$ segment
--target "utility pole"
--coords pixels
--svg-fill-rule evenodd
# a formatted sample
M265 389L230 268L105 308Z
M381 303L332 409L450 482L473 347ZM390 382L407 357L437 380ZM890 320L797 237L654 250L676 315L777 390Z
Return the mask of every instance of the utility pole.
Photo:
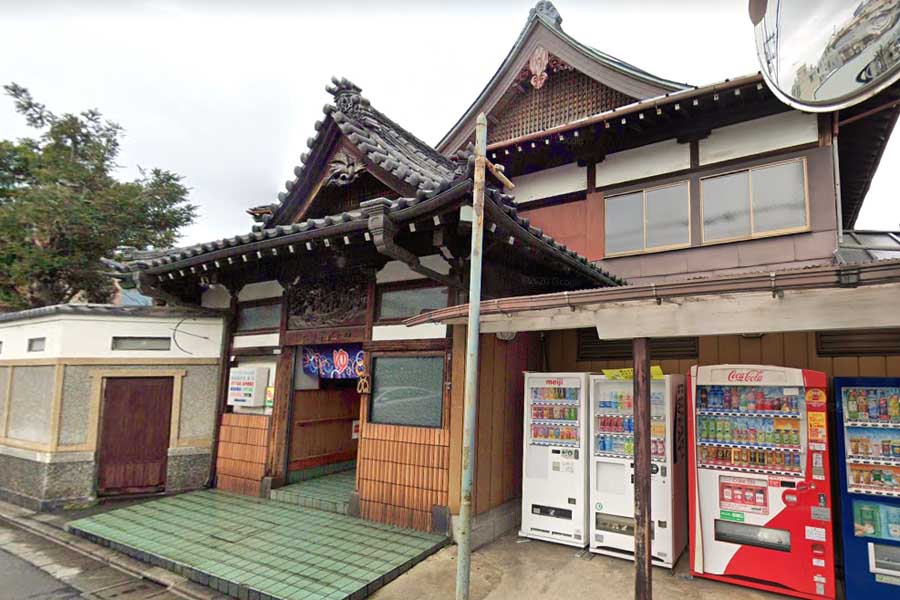
M459 521L456 593L456 600L468 600L470 580L472 499L475 452L475 432L477 409L481 287L485 189L487 122L485 114L481 112L477 117L475 131L475 156L473 198L473 219L471 231L471 240L465 375L463 436L462 443L462 471L460 517Z
M652 600L652 566L651 555L652 551L651 478L651 418L650 393L651 379L648 342L648 338L634 338L633 343L634 450L635 454L634 465L635 519L634 533L635 549L635 600Z

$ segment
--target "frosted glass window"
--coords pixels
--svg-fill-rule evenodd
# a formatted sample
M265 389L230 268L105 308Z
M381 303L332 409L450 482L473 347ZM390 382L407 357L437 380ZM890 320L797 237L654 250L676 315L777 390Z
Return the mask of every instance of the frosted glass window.
M45 350L46 346L46 338L42 337L40 338L32 338L28 340L27 347L27 352L41 352Z
M796 161L760 168L755 168L751 171L752 191L753 228L755 233L802 227L806 226L807 220L804 167L802 162Z
M400 319L413 316L437 309L446 307L448 302L448 290L444 287L417 287L404 289L386 289L379 292L379 299L377 307L377 320Z
M373 360L373 370L372 377L373 385L370 415L370 421L376 423L439 428L442 424L443 402L443 372L444 360L443 356L376 356Z
M643 192L608 197L605 202L605 226L606 254L612 254L642 250L644 250Z
M701 179L701 188L703 215L703 240L708 242L749 237L760 234L804 228L808 225L805 166L801 159L788 162L762 166L730 174Z
M734 173L701 180L701 190L703 217L703 241L713 241L750 236L751 232L749 192L749 171Z
M171 347L171 339L168 337L139 337L113 336L111 348L115 351L168 351Z
M646 245L647 249L688 244L690 240L689 223L690 219L689 192L689 185L687 181L676 185L646 190Z
M281 303L276 303L272 304L265 304L253 306L239 306L238 317L237 331L251 331L265 329L276 329L280 327L281 317Z

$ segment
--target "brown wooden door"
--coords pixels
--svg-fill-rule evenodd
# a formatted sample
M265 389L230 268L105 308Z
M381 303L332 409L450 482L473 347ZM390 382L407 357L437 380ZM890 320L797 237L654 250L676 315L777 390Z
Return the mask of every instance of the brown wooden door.
M99 464L99 494L142 493L165 490L167 458L169 442L173 379L169 377L124 377L106 379L100 435Z

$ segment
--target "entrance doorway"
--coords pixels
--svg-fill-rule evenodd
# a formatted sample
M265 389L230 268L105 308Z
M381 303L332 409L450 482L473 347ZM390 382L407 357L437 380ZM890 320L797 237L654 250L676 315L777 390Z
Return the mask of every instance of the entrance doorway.
M320 379L318 389L294 391L288 475L288 482L296 481L354 467L357 455L358 441L353 434L353 422L360 417L360 396L356 389L357 379Z
M165 490L173 388L173 377L114 377L106 379L102 410L99 455L99 481L98 490L101 495L111 495L155 492Z

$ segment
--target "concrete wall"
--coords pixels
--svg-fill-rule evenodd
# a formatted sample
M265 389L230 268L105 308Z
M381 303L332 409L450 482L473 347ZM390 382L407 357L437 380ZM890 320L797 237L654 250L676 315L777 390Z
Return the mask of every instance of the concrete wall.
M41 510L91 502L96 498L98 469L96 460L100 436L103 381L110 377L169 376L174 380L167 473L167 492L203 487L208 482L217 400L222 324L217 318L182 322L180 318L158 319L126 317L54 317L6 323L0 329L0 337L4 337L4 352L0 359L0 498ZM151 353L110 351L112 335L171 336L174 328L194 335L176 337L183 348ZM38 356L8 349L27 346L28 337L47 337L47 349ZM95 356L83 356L93 348Z
M221 347L222 326L220 318L158 318L121 316L53 315L47 317L0 323L0 340L2 347L0 354L0 363L11 360L25 360L30 361L55 358L93 358L106 357L135 359L142 358L217 357ZM169 350L123 351L111 349L113 336L148 337L168 337L174 340ZM45 338L45 350L36 352L28 352L28 339Z

